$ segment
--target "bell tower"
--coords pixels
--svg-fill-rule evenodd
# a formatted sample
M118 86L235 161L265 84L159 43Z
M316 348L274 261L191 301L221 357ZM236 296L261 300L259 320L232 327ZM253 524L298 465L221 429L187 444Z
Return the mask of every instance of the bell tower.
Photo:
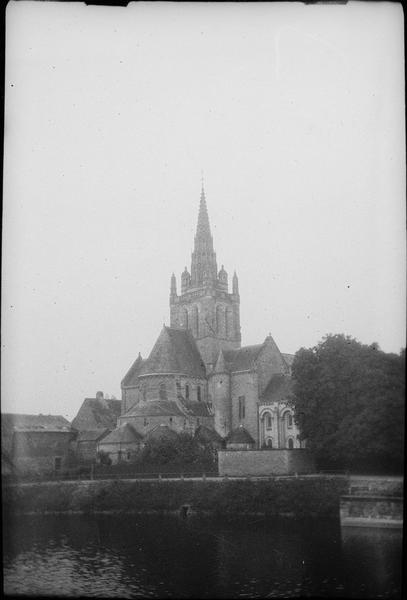
M228 275L223 266L218 273L216 257L210 227L204 187L202 183L197 227L194 242L194 248L191 258L191 273L185 268L181 276L181 294L177 296L175 277L171 277L170 310L170 327L189 329L192 333L209 372L214 368L220 349L226 350L240 347L241 340L240 325L240 301L237 274L233 276L232 293L228 289Z

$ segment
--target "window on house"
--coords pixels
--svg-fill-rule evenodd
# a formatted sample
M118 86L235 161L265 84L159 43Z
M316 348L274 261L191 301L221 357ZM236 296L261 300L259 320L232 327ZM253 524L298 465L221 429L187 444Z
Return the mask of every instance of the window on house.
M61 469L62 465L62 458L60 457L55 457L54 460L54 465L55 471L59 471Z
M127 452L127 460L130 460L131 456L131 452Z
M170 416L169 420L170 426L173 422L173 418L171 417Z
M293 439L291 438L289 438L288 441L288 447L289 449L293 449L294 445L293 443Z
M238 400L239 400L239 418L240 420L245 418L245 398L244 396L240 396Z
M186 400L189 400L189 386L190 385L186 384L185 389L185 396Z
M201 387L199 386L197 386L197 399L200 403L201 399Z
M293 418L291 414L289 413L288 412L286 416L287 422L287 426L288 428L292 428L293 424Z
M181 384L179 380L176 380L176 388L177 394L181 394Z
M167 399L167 395L166 384L162 382L159 387L159 398L162 399Z
M272 417L270 413L269 412L266 416L266 425L267 429L271 429L272 427Z

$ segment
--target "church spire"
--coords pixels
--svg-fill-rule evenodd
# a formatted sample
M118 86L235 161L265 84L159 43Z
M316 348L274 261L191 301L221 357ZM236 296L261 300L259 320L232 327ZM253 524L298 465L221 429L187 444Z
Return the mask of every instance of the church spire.
M201 182L201 192L197 226L194 244L194 250L192 254L191 273L191 283L192 287L198 287L216 282L217 276L217 271L216 256L213 246L213 239L211 234L203 180Z
M196 246L196 239L199 238L208 242L213 246L212 238L210 230L209 218L208 213L206 202L203 179L202 178L201 185L201 189L200 202L196 234L195 241L195 248Z

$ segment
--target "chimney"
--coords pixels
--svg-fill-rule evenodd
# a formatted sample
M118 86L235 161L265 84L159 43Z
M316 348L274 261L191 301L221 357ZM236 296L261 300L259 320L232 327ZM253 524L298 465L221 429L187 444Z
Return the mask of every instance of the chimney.
M96 399L101 400L105 399L104 398L104 395L102 391L97 391L96 394Z

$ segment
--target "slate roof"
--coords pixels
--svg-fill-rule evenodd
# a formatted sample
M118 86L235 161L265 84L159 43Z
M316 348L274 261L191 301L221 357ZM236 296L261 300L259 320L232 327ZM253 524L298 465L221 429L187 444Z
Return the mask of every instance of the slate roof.
M141 369L148 359L142 359L140 352L137 358L132 365L121 382L121 386L124 387L132 386L137 384L137 380Z
M111 431L107 428L103 428L105 429L87 430L80 431L77 437L77 442L95 442L100 440L106 436Z
M11 453L12 441L14 431L72 431L71 425L67 419L60 415L35 415L8 413L1 414L1 438L2 452Z
M130 423L125 423L119 427L115 429L102 440L101 441L102 444L108 444L127 443L138 442L142 440L143 436L134 429Z
M59 430L71 430L71 425L67 419L60 415L33 415L23 414L5 413L1 415L2 425L16 429L33 430L50 430L54 431Z
M200 425L195 431L194 437L195 437L204 441L213 442L217 442L222 443L223 439L215 430L210 428L203 425Z
M224 350L223 353L226 365L230 371L242 371L251 369L264 344L258 344L256 345L245 346L239 349L229 350Z
M275 374L270 380L261 396L261 400L272 402L286 402L289 398L292 393L293 387L293 382L292 378L283 374Z
M120 415L121 411L121 401L112 399L85 398L76 416L72 422L72 427L80 431L85 430L108 429L113 430L117 424L117 419Z
M195 377L202 378L206 378L206 369L194 339L190 331L168 327L164 326L147 360L142 363L138 375L148 374L152 373L156 374L169 373L181 373Z
M137 404L131 407L123 416L130 417L171 416L184 416L183 412L180 409L175 401L163 400L151 400L147 401L141 401Z
M249 433L243 426L239 426L239 427L235 429L228 435L226 439L227 443L253 444L256 443L252 437Z
M151 439L159 439L163 438L172 439L177 439L178 437L177 433L168 426L169 425L161 424L154 428L149 431L146 436L146 440Z
M183 397L179 397L179 401L180 405L188 416L205 417L211 417L212 413L209 410L208 406L205 402L191 401L186 401Z

